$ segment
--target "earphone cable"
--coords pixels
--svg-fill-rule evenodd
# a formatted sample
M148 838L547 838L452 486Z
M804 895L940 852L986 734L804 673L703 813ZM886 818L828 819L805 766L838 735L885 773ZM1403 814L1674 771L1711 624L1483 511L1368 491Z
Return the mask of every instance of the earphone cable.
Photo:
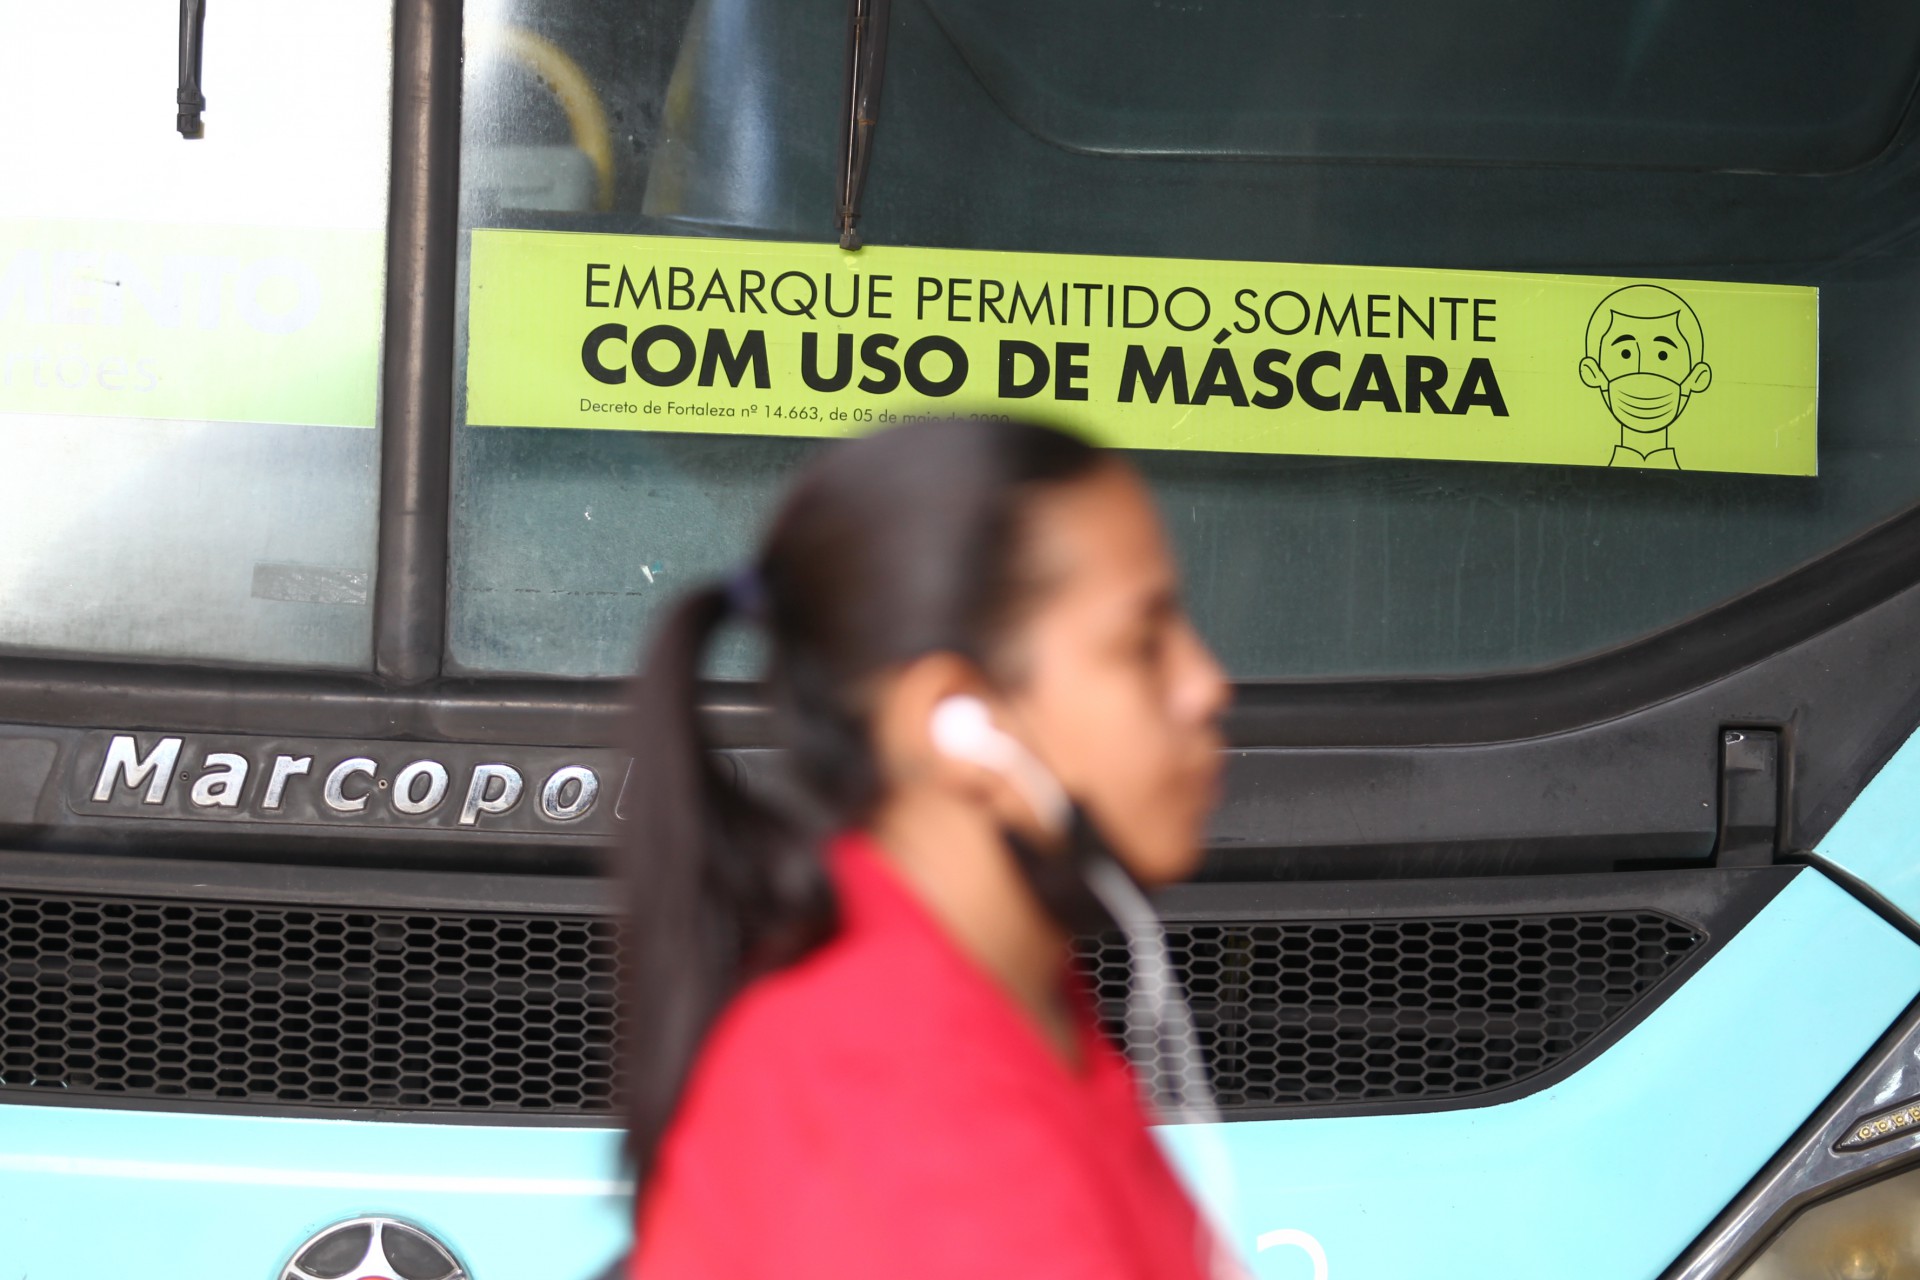
M1144 1067L1153 1101L1168 1120L1209 1123L1219 1120L1186 1001L1169 958L1163 929L1149 901L1117 865L1097 860L1085 867L1086 882L1122 929L1130 961L1126 1041L1131 1052L1145 1039L1152 1047Z

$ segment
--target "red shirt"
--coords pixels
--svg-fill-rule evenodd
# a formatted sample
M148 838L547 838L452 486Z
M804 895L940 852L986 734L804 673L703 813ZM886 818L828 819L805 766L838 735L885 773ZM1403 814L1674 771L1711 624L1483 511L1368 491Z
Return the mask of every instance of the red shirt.
M1203 1280L1212 1239L1151 1139L1133 1076L1080 1001L1081 1069L1066 1065L1001 988L948 938L863 835L835 840L829 858L842 909L842 932L797 965L755 982L723 1013L697 1062L641 1200L633 1275L639 1280L949 1280L1028 1276L1059 1280Z

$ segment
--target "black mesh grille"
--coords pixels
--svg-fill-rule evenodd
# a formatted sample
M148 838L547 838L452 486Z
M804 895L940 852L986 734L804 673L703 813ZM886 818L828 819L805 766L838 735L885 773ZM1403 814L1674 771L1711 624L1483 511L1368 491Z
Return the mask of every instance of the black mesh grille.
M0 895L0 1088L273 1104L588 1114L610 1112L614 1093L616 931L610 921L576 917L431 914Z
M1652 912L1532 917L1168 924L1169 948L1187 987L1218 1101L1224 1110L1385 1099L1430 1099L1491 1090L1551 1068L1597 1035L1703 942L1692 926ZM1117 1028L1126 996L1127 955L1117 937L1080 944L1076 957L1110 1026Z
M617 927L599 917L378 911L0 894L0 1089L252 1104L601 1115L615 1110ZM1170 923L1169 938L1197 1015L1217 1093L1228 1110L1387 1098L1435 1098L1496 1088L1549 1068L1595 1036L1703 942L1696 929L1661 915L1643 912L1537 917L1302 922ZM1109 1019L1117 1017L1125 993L1126 951L1117 941L1083 944L1078 955Z

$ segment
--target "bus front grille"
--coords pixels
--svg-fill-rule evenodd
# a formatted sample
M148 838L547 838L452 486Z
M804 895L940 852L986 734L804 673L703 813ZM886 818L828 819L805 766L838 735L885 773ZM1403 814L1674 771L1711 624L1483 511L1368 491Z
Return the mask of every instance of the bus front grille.
M1224 1113L1401 1100L1426 1102L1501 1089L1553 1070L1615 1025L1705 941L1696 928L1654 911L1545 916L1297 921L1167 922L1168 945L1187 992L1217 1101ZM1127 995L1127 953L1118 936L1078 943L1075 960L1111 1030L1119 1032Z
M0 897L0 1090L189 1100L250 1105L595 1115L615 1109L617 928L608 918L336 909L8 894Z
M606 916L332 908L0 891L0 1094L78 1099L167 1099L216 1107L325 1108L593 1117L617 1112L619 923ZM1193 1006L1213 1085L1229 1117L1328 1105L1421 1102L1499 1090L1554 1070L1621 1021L1705 941L1697 928L1650 910L1548 916L1287 921L1168 921L1169 944ZM1125 1007L1127 959L1117 938L1079 942L1075 960L1111 1025Z

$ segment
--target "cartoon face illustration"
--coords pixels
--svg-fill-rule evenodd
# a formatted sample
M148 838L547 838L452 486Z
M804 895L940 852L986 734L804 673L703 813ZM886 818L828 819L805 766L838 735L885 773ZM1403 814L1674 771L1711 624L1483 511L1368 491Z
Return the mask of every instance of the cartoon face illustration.
M1666 432L1683 414L1691 397L1708 389L1713 375L1704 358L1704 330L1689 303L1664 287L1642 284L1619 289L1602 300L1589 319L1579 373L1582 383L1596 390L1622 431L1611 465L1679 466Z

